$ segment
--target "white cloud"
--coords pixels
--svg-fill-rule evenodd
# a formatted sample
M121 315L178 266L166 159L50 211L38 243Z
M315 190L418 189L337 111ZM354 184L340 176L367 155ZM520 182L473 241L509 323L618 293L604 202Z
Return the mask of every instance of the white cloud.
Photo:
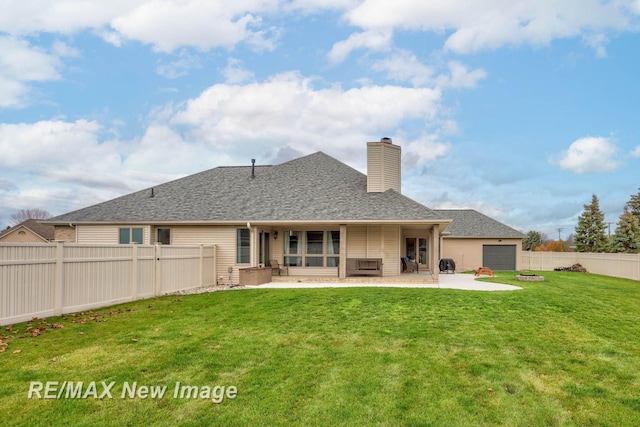
M411 52L404 50L400 50L388 58L374 62L372 69L382 72L386 72L387 78L401 82L409 82L415 87L427 86L433 83L435 70L430 66L424 64Z
M251 0L240 2L213 2L206 0L195 0L179 2L164 0L154 0L145 2L127 13L119 16L111 21L111 26L124 37L152 44L157 51L169 52L181 46L191 46L206 50L216 47L232 47L244 40L248 40L253 44L263 47L271 45L266 32L261 30L262 22L258 14L272 11L278 5L276 0L269 1Z
M448 142L441 142L437 135L427 135L425 134L415 140L411 141L404 145L403 150L403 154L404 162L407 166L412 167L420 163L436 160L436 159L445 155L450 149L452 145Z
M583 137L573 142L568 149L562 153L558 162L560 167L578 174L593 172L598 173L607 172L616 169L619 164L615 159L617 149L615 145L609 138L601 137Z
M141 141L105 140L102 126L94 121L78 120L74 122L56 121L43 121L34 123L0 124L0 170L4 171L0 185L0 215L6 215L23 208L42 207L53 213L60 213L114 198L123 194L171 180L183 175L215 166L218 154L204 146L183 141L177 133L163 126L150 125Z
M472 88L476 87L479 81L487 77L487 73L482 69L469 70L469 68L463 64L457 61L451 61L447 64L450 73L439 76L437 80L439 87L464 88Z
M604 1L598 0L455 0L451 1L397 0L392 2L376 0L248 0L232 2L201 0L185 0L178 2L171 0L87 0L81 1L59 0L5 0L0 18L0 32L19 36L44 32L69 34L90 29L118 47L125 38L153 45L155 50L169 52L179 47L190 46L206 50L218 47L230 48L244 41L258 49L273 49L281 29L265 24L268 18L285 14L310 14L328 10L342 11L348 23L365 30L352 35L347 40L335 44L329 56L332 61L339 62L356 48L380 49L387 44L393 31L401 30L451 33L444 46L448 49L462 54L507 45L544 45L557 38L580 37L600 55L605 55L603 31L633 29L632 13L640 14L637 0Z
M191 54L184 49L178 54L178 59L165 63L160 63L156 68L156 72L163 77L170 79L174 79L188 75L191 70L197 68L201 68L201 65L199 57Z
M640 146L638 146L630 153L632 157L639 158L640 158Z
M11 37L0 37L0 107L20 107L25 104L30 90L29 83L56 80L60 78L59 70L61 63L57 57L37 48L30 46L28 42Z
M261 145L263 153L270 146L281 146L289 142L288 149L308 153L319 150L347 159L355 144L362 144L372 138L379 139L383 134L394 133L405 121L414 119L427 120L434 118L439 112L440 91L424 88L406 88L394 86L371 86L344 90L339 87L315 89L313 79L303 77L293 72L275 76L267 81L245 85L217 84L207 89L198 97L189 101L174 117L171 123L177 125L189 125L192 129L190 139L204 141L219 150L246 152L248 147Z
M374 30L351 34L348 39L335 43L327 56L331 63L339 63L345 60L351 52L357 49L364 48L371 50L378 51L386 50L390 48L392 39L392 34L390 31L386 31Z
M227 65L221 72L227 84L237 84L252 80L254 77L254 73L246 69L242 65L242 61L236 58L229 58L227 61Z
M489 49L494 49L507 45L519 45L526 44L534 46L545 45L555 39L574 37L584 34L606 29L622 30L632 28L628 15L629 1L611 2L604 2L597 0L517 0L513 1L501 0L463 0L443 2L418 0L397 0L393 2L387 2L376 0L365 0L358 6L347 12L346 16L350 23L366 30L383 29L432 31L439 33L452 32L445 43L445 48L458 53L468 53Z
M51 0L44 2L37 0L3 0L3 12L0 16L0 31L16 35L45 32L68 34L88 29L100 29L113 19L133 9L148 0L111 0L107 1L97 0L74 1L68 0Z
M437 75L435 67L423 63L411 52L404 50L400 50L388 58L375 61L372 66L373 70L386 73L386 78L400 82L409 82L415 87L434 87L439 89L454 88L473 88L477 86L478 82L486 78L487 74L483 69L472 69L458 61L451 61L446 64L447 70Z
M74 48L59 40L58 40L53 43L52 48L53 53L59 57L76 57L80 56L80 52L78 49Z
M30 124L26 123L14 124L0 124L0 164L5 171L38 171L51 169L51 165L69 165L75 163L79 166L85 162L95 162L106 166L109 164L110 152L108 145L102 145L98 143L98 133L101 127L94 121L79 120L75 122L51 121L43 121Z
M170 0L86 0L82 1L52 0L45 2L37 0L4 0L3 12L0 16L0 31L14 35L24 35L44 32L70 34L85 30L92 30L108 42L120 47L124 38L151 44L157 51L170 52L185 45L206 50L217 47L232 47L243 41L260 50L269 50L274 48L278 33L277 29L263 28L261 15L275 12L283 6L279 0L248 0L237 2L226 2L203 0L186 0L178 2Z
M584 43L588 46L592 47L595 51L598 58L606 58L607 54L605 46L609 39L603 34L589 34L584 36L583 37Z

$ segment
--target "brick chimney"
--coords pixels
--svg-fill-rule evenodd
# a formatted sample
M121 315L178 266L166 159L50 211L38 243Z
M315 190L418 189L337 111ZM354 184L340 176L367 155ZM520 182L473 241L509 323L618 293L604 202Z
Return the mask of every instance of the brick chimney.
M383 192L389 189L393 189L399 193L401 192L401 147L393 144L391 138L385 137L378 142L367 142L367 154L368 158L367 169L367 192Z

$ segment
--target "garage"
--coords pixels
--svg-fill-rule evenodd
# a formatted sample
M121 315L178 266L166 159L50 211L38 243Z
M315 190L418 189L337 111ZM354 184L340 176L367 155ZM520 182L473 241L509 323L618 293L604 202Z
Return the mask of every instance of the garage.
M516 245L483 245L483 266L491 268L493 270L509 270L511 271L516 270Z

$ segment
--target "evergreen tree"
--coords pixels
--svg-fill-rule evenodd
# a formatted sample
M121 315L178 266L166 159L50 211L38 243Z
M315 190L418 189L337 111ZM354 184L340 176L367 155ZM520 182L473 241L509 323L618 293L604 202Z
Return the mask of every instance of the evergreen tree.
M527 233L527 237L523 241L523 250L528 251L533 251L537 247L541 245L543 238L541 233L532 230Z
M634 195L632 195L630 199L627 203L626 206L633 216L640 222L640 188L638 194Z
M608 242L605 232L604 215L600 210L598 197L593 193L591 204L584 206L584 211L580 216L578 220L578 224L575 230L575 243L578 252L600 252L605 250Z
M612 239L612 248L614 252L633 253L640 253L640 222L625 205L623 214L620 216L615 233Z

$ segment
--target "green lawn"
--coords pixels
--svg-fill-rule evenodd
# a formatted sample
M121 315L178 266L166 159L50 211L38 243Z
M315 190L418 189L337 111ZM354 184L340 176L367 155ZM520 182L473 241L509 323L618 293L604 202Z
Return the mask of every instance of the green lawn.
M365 288L231 291L187 296L170 296L111 307L77 315L31 322L31 332L24 323L0 332L8 346L0 355L0 411L3 425L116 425L308 425L559 426L639 426L640 418L640 283L590 274L545 272L546 282L514 282L512 273L499 273L495 281L521 285L525 290L506 292L477 292L431 289ZM85 388L94 380L98 390L89 389L87 399L61 399L27 398L35 382L84 382ZM122 396L124 386L168 387L162 398ZM237 396L215 404L207 395L216 386L237 387ZM203 398L172 397L176 383L197 387ZM100 382L113 383L110 397L93 398L104 391ZM30 336L37 327L47 327L36 337Z

